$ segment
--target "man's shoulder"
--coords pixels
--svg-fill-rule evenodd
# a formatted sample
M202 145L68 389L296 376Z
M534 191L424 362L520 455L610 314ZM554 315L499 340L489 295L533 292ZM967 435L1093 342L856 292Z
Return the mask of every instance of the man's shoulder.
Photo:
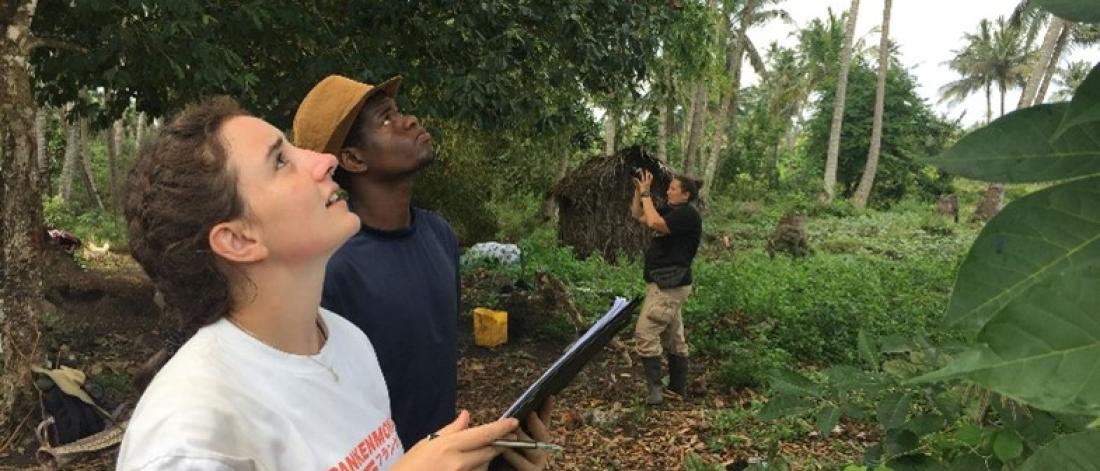
M458 239L453 228L445 218L439 213L432 210L414 207L415 217L419 226L428 228L432 233L441 234L452 239Z
M417 220L434 226L441 226L450 229L451 227L449 223L439 212L428 209L414 207L413 210L416 214Z

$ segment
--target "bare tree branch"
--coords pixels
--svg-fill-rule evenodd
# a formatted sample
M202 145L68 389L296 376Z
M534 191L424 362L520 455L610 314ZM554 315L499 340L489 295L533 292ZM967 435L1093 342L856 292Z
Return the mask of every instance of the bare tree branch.
M41 47L84 53L88 52L87 49L71 43L57 39L40 37L32 37L30 41L30 49L32 50Z

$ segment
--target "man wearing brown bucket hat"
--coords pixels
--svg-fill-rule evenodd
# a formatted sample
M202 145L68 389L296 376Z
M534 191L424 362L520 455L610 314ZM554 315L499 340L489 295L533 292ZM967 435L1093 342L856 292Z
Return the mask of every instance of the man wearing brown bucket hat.
M457 320L460 289L457 236L446 220L436 213L410 206L414 175L436 158L431 136L413 115L402 114L394 102L401 78L396 76L375 86L333 74L315 85L300 104L293 122L293 139L299 147L336 155L339 165L334 178L348 194L349 206L362 220L361 230L336 252L327 265L322 306L347 318L366 333L374 345L389 392L392 413L398 434L406 449L454 419L457 383ZM525 449L524 454L505 449L504 458L518 469L542 469L548 460L548 454ZM548 406L539 416L533 413L526 422L527 429L538 441L549 441Z

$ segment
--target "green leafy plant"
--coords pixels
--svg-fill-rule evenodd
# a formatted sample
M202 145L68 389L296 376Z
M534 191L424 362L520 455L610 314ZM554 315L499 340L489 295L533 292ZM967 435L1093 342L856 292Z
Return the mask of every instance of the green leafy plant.
M922 386L959 378L1047 412L1100 417L1100 379L1093 374L1100 359L1100 234L1100 124L1100 68L1098 64L1079 87L1070 103L1043 105L1016 111L963 138L955 147L929 161L941 169L976 180L1010 183L1020 183L1055 180L1059 183L1010 203L981 233L960 268L945 322L973 332L971 346L940 370L919 377L912 383ZM1095 447L1097 430L1084 430L1059 437L1032 454L1018 469L1086 470L1100 461L1100 448ZM1095 0L1046 0L1037 3L1070 21L1100 21ZM997 457L1011 461L1021 458L1022 448L1011 435L999 434L992 440Z

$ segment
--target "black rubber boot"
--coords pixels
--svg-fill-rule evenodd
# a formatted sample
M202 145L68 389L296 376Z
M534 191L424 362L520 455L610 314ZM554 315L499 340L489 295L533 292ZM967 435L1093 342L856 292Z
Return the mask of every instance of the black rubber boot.
M685 398L687 394L688 366L688 357L669 354L667 357L669 366L669 390Z
M645 371L647 386L647 392L646 405L656 405L662 403L663 399L662 369L660 358L656 357L648 358L644 356L641 360Z

